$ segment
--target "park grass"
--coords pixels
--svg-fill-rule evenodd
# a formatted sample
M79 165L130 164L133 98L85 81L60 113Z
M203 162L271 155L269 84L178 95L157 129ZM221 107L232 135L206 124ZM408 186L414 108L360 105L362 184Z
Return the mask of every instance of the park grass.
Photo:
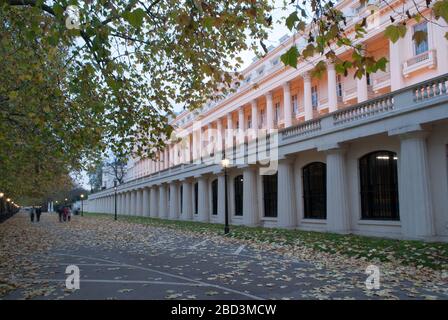
M334 254L339 254L369 261L376 260L383 262L397 262L401 264L414 266L419 268L426 267L436 270L448 270L448 243L417 241L419 240L400 240L354 235L345 235L330 233L286 229L238 226L231 225L229 237L262 243L266 243L283 246L304 246L319 252ZM188 231L197 233L223 235L223 224L173 220L136 216L119 216L119 220L128 222ZM110 214L86 213L86 216L114 219Z

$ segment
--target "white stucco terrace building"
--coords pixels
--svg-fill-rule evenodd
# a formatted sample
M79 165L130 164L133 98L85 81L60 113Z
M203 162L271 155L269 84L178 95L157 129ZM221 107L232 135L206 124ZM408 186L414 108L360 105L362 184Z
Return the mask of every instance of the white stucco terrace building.
M387 70L356 79L350 74L346 77L337 75L332 64L328 64L327 75L317 80L310 76L311 62L300 62L297 69L282 66L279 58L293 43L293 38L285 38L263 58L252 63L243 73L245 80L235 93L218 102L211 102L200 110L182 112L172 122L180 139L172 139L168 147L158 153L157 159L134 159L125 183L117 187L117 210L118 214L223 223L225 195L223 170L219 161L223 149L231 162L228 172L228 197L230 224L275 227L413 239L448 241L448 44L445 25L441 19L436 23L411 21L405 38L393 43L384 37L384 29L390 24L393 6L409 5L412 11L412 1L390 1L390 7L380 1L374 16L356 1L341 1L337 4L351 19L347 32L353 31L354 22L368 14L368 32L361 43L377 58L384 56L390 60ZM114 189L110 188L89 196L89 209L94 212L114 213ZM411 35L418 30L426 31L427 39L417 46ZM269 154L262 153L262 135L270 133ZM266 159L277 170L262 175L263 164L259 162ZM350 56L350 49L340 49L336 52L342 59ZM231 150L243 150L245 156L239 159ZM424 14L433 20L431 9L424 9ZM303 47L303 41L296 37L296 46ZM315 63L323 57L314 57Z

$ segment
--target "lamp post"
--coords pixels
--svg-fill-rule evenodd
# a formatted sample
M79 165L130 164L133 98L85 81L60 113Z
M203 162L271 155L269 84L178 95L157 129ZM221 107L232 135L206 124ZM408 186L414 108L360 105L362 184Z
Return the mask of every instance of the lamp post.
M117 180L114 180L114 219L116 222L117 218Z
M83 216L83 204L84 194L82 194L80 195L81 201L81 216Z
M228 206L228 199L227 174L227 169L229 165L229 159L228 159L224 157L221 162L221 164L224 169L225 189L225 224L224 233L227 234L229 233L229 225Z

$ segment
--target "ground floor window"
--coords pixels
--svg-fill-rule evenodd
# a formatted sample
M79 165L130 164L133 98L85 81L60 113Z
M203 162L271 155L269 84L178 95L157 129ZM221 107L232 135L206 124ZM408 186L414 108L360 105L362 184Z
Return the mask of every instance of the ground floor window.
M302 171L303 185L304 213L304 218L326 219L326 164L319 162L313 162L304 167Z
M243 214L243 175L240 175L234 178L234 184L235 204L235 215L238 216L242 216Z
M359 159L359 164L360 178L362 219L389 220L399 220L398 180L397 171L397 154L389 151L377 151L368 154Z
M277 196L278 180L278 176L276 172L275 174L271 175L263 175L263 190L264 212L264 217L277 217Z
M218 180L216 179L212 181L212 215L217 215L218 213Z
M194 214L198 214L198 184L197 181L194 185Z

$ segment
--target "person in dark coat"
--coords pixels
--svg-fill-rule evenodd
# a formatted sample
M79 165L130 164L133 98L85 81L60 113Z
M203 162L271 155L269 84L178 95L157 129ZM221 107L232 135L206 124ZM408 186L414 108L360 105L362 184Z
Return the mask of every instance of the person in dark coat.
M35 212L36 209L34 207L34 206L30 208L30 216L31 222L34 222L34 218Z
M37 207L36 210L35 215L36 213L36 221L39 222L40 220L40 218L42 211L41 207Z
M64 213L63 211L63 207L58 207L57 211L59 218L59 222L63 222L63 213Z

